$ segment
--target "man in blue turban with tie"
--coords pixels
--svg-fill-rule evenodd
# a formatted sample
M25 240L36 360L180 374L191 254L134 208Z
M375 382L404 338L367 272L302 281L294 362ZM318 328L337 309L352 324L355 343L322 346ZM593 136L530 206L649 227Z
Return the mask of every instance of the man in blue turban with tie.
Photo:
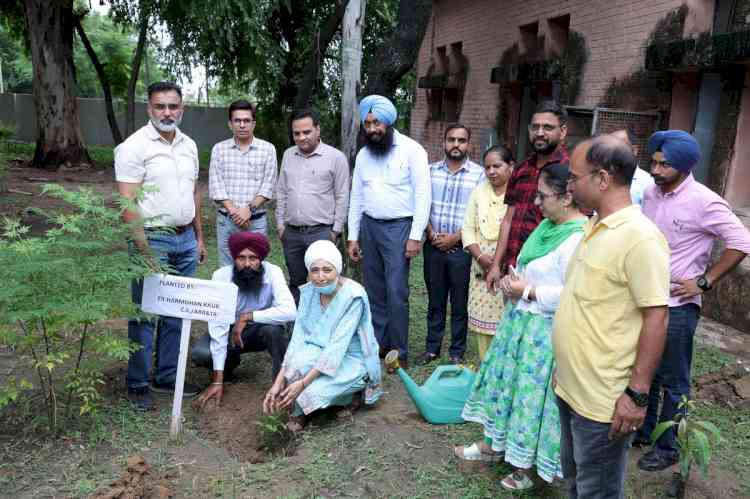
M408 363L409 285L409 261L421 251L423 234L427 225L431 204L431 188L427 153L420 144L393 128L398 114L391 100L378 95L371 95L360 101L359 108L364 146L357 155L353 174L349 213L348 254L355 263L362 259L364 284L370 301L373 325L382 356L391 348L398 349L401 366L406 367Z

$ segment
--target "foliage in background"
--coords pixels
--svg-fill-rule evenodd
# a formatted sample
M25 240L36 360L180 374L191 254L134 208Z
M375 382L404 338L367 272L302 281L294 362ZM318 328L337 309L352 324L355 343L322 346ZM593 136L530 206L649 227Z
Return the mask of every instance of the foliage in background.
M126 26L117 26L110 17L92 12L83 19L83 25L99 57L103 62L111 83L114 97L124 98L131 65L132 54L135 47L134 32ZM22 39L22 34L14 35L6 22L0 22L0 56L6 92L31 94L33 73L30 57ZM93 66L77 36L74 43L74 59L76 71L76 84L79 97L102 97L103 93ZM145 95L146 83L145 73L147 67L150 80L165 79L168 74L165 69L156 59L154 51L147 51L148 59L141 68L142 77L139 81L138 95Z
M124 243L129 233L128 227L121 222L121 209L108 207L104 199L90 190L68 191L58 185L46 185L43 193L62 199L71 206L72 210L48 216L54 226L41 237L28 236L28 228L6 218L0 240L0 267L3 271L0 293L0 307L4 312L0 324L0 343L15 351L22 363L36 373L35 384L43 398L49 429L57 430L62 415L69 416L74 408L79 415L94 413L101 397L98 390L101 384L106 360L126 361L132 349L127 340L115 334L103 321L134 314L130 300L123 300L123 291L132 279L147 274L147 264L141 257L129 257ZM0 408L30 393L31 379L24 377L14 377L0 391Z

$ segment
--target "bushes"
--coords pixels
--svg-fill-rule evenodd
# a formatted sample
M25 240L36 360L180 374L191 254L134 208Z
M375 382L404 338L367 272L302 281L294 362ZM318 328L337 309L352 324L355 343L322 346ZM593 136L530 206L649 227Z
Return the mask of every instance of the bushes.
M61 416L71 416L73 408L78 415L94 412L101 397L98 388L103 382L103 370L107 360L126 361L132 348L126 339L117 335L101 321L131 315L134 311L127 291L129 280L147 273L145 262L141 258L134 261L128 257L125 242L130 230L120 219L121 209L108 207L104 199L90 190L68 191L57 185L46 185L43 193L63 199L73 210L66 213L48 216L55 226L40 237L28 237L28 228L13 220L4 220L0 242L0 311L0 344L6 345L16 352L23 366L30 368L37 376L9 378L5 387L0 386L0 408L24 396L32 386L32 379L41 393L50 429L57 429Z

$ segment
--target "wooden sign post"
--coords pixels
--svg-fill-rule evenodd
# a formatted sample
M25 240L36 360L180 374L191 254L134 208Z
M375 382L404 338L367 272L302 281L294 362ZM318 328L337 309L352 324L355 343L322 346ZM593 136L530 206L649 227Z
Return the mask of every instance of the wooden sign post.
M182 397L183 393L191 326L192 320L215 321L233 323L235 318L238 288L235 284L215 281L174 276L163 274L155 274L144 278L142 308L144 312L166 316L182 318L182 326L177 370L170 428L170 436L175 437L181 430Z

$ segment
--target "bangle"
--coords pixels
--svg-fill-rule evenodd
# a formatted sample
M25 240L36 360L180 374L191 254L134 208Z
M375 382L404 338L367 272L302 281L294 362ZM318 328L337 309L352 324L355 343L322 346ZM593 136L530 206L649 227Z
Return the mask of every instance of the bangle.
M223 385L223 382L212 382L211 385Z
M531 285L527 285L524 289L522 295L522 299L527 301L529 300L529 296L532 290L532 286Z

